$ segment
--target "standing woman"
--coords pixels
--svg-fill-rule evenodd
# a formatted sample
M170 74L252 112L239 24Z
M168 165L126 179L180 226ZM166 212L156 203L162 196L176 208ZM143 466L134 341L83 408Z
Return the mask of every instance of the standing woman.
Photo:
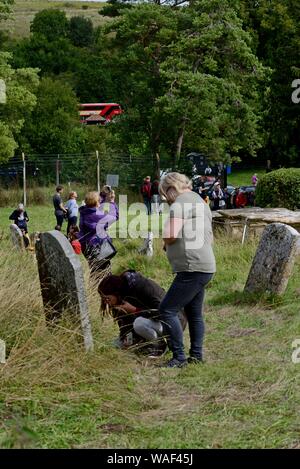
M106 245L110 251L109 246L113 246L111 240L107 232L108 227L113 223L118 220L118 209L114 201L109 202L109 211L108 213L104 211L102 204L100 206L100 196L98 192L90 192L86 194L85 201L85 205L79 208L80 218L80 231L78 234L78 238L80 242L82 251L89 263L91 273L99 277L110 271L110 259L114 253L108 252L108 258L100 258L101 250L101 246Z
M70 231L70 227L73 226L77 225L78 213L77 194L74 190L69 193L69 198L65 206L65 209L67 209L67 217L68 221L67 230L67 235L68 235Z
M212 231L212 218L210 208L197 193L191 191L192 185L187 176L173 172L166 175L160 183L160 195L164 197L170 206L170 216L166 223L163 236L167 255L173 271L176 275L170 288L161 303L159 308L161 319L164 324L165 332L169 337L173 357L165 366L171 368L185 366L188 362L195 363L202 362L202 349L204 334L203 305L205 288L211 279L216 270L216 265L212 247L213 236ZM187 362L184 348L182 329L178 317L178 311L184 307L188 321L190 338L190 356Z

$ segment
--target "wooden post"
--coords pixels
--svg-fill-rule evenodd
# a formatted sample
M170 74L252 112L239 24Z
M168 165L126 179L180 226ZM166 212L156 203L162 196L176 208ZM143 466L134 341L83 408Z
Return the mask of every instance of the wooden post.
M22 151L23 170L23 202L25 208L27 203L26 185L26 166L25 155Z
M96 153L97 163L97 190L100 194L100 166L99 153L97 149Z
M58 157L56 161L56 186L60 185L59 184L60 174L59 176L60 168L59 154Z

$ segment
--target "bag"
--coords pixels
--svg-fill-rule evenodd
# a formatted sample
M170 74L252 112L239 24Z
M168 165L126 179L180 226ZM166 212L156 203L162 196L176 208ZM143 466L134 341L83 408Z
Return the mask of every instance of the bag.
M112 258L116 255L117 251L110 240L109 239L105 239L100 243L96 245L92 246L91 245L88 249L87 256L92 258L93 261L97 261L98 262L110 260Z

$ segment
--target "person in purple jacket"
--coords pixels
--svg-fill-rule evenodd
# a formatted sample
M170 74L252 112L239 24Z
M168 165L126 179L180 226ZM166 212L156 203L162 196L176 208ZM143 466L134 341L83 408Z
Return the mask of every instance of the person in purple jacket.
M100 197L98 192L90 192L86 194L85 201L85 205L79 208L80 220L78 238L80 242L82 251L89 263L92 275L101 272L102 272L110 267L110 260L108 260L97 262L96 256L93 253L93 247L94 247L100 244L106 239L110 240L107 230L110 225L118 220L119 216L118 208L113 199L109 203L109 209L108 214L104 209L104 203L100 203Z

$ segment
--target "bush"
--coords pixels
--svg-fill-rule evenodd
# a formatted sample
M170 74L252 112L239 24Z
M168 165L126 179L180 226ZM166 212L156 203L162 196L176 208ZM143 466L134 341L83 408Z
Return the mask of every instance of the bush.
M300 168L290 168L288 169L280 169L269 173L260 178L256 190L256 205L262 207L282 207L293 210L300 208Z

